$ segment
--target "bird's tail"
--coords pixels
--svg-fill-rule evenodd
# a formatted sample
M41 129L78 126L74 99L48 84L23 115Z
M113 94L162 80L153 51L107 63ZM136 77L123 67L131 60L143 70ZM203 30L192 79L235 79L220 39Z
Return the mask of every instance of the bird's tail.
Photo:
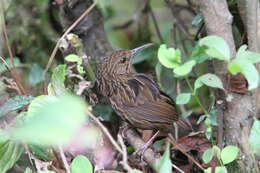
M183 130L192 131L192 127L190 123L191 122L186 121L185 119L179 118L177 122L178 126L182 128Z

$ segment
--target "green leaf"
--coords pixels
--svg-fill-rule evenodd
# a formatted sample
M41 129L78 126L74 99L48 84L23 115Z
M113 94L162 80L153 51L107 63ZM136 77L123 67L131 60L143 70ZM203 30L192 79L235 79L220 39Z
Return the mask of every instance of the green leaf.
M204 119L205 121L206 115L201 115L197 121L196 124L200 124L200 121L201 123Z
M206 51L207 54L212 57L221 60L229 61L230 57L230 50L228 45L226 41L222 38L218 36L211 35L203 38L199 41L199 45L202 46L206 46L209 48Z
M236 55L236 58L239 58L237 59L241 58L246 59L250 62L252 63L256 63L260 62L260 54L255 52L252 52L245 49L247 49L247 45L242 45L239 49Z
M6 68L6 64L10 69L11 65L11 59L9 58L5 60L5 62L2 61L2 57L0 55L0 74L6 71L7 69ZM14 58L14 64L16 68L18 65L20 65L20 60L18 58Z
M70 54L66 56L65 59L66 61L71 62L75 62L80 65L82 64L82 60L78 55L74 54Z
M172 167L170 157L170 152L169 145L168 143L165 151L161 159L157 164L156 167L158 172L161 173L171 173L172 169Z
M205 150L202 157L204 163L207 163L205 164L209 163L212 159L214 155L214 150L210 148L210 149Z
M211 148L213 149L215 154L220 161L221 158L221 151L219 147L215 145Z
M97 104L99 105L95 106L94 111L95 111L97 115L101 116L103 120L104 119L106 121L110 121L112 120L112 116L111 118L113 111L113 110L111 106L112 105Z
M194 84L194 92L196 92L196 90L203 86L203 84L200 79L201 78L197 78Z
M85 156L81 155L80 155L76 157L75 157L72 162L70 166L71 168L72 173L92 173L93 171L93 167L91 163Z
M36 63L32 64L31 70L29 74L29 83L33 86L37 85L39 83L44 80L43 74L44 70L37 64Z
M15 126L8 131L9 134L16 139L31 144L40 145L53 146L65 143L71 139L78 129L86 120L87 108L84 100L78 97L70 95L64 95L56 98L53 96L40 96L34 99L29 107L27 116L26 117L26 121Z
M1 142L0 145L0 171L1 173L5 173L8 170L14 166L14 165L19 159L23 151L23 147L21 145L11 141L7 141L5 142Z
M203 13L199 13L193 18L192 22L192 26L198 26L203 22L204 18L202 14Z
M228 173L227 169L225 168L227 167L222 166L224 167L218 166L215 168L215 173Z
M199 80L204 84L210 87L224 89L223 86L222 82L219 77L214 74L208 73L206 74L205 74L199 77Z
M233 161L237 158L239 152L239 148L238 147L229 145L230 146L226 146L221 152L221 159L224 165L225 165L232 162Z
M141 171L136 169L132 169L132 170L127 173L144 173Z
M191 97L191 93L183 93L179 94L176 98L176 104L186 104L190 101Z
M173 76L172 74L172 70L167 68L160 64L162 63L158 62L156 66L156 72L157 80L159 84L161 89L167 94L173 96L175 93L175 86L176 80Z
M33 173L32 170L28 167L27 167L24 173Z
M50 161L51 159L46 150L47 149L45 149L42 147L35 145L29 145L30 151L38 158L45 161Z
M205 132L205 135L208 140L210 140L212 136L212 127L211 126L207 127L207 128ZM206 120L207 120L207 119L206 118Z
M179 66L180 66L181 60L181 53L179 49L169 48L168 49L164 43L163 45L161 45L158 51L158 57L161 64L168 68L175 68Z
M238 74L236 73L240 72L244 75L248 82L248 90L252 90L258 87L259 79L259 74L253 63L249 62L250 61L245 58L238 58L234 60L228 65L228 70L233 74Z
M54 92L55 90L56 95L60 95L66 91L65 84L64 85L66 74L67 76L67 69L66 65L60 65L55 68L51 77L51 82Z
M255 120L251 129L250 135L249 137L249 141L251 148L253 152L253 153L258 154L260 153L260 137L259 139L260 133L260 121L256 119Z
M198 62L198 64L211 59L211 57L206 54L207 47L205 46L201 46L195 45L197 46L193 47L191 54L188 59L191 59L196 61L197 64Z
M206 173L212 173L212 168L210 167L206 169Z
M173 72L179 76L185 76L191 72L193 67L196 65L196 61L195 60L191 60L178 67L173 70Z
M217 126L218 125L217 118L217 110L216 109L212 109L209 113L210 119L212 125Z
M19 95L17 96L16 96L12 98L8 99L8 101L1 106L0 109L0 117L12 111L13 111L17 110L30 103L33 98L33 96L29 95Z

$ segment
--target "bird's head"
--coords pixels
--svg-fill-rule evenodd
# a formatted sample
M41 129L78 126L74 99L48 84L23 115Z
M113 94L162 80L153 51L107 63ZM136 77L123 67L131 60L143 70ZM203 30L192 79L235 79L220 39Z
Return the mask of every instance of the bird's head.
M131 73L135 70L132 69L132 64L133 58L136 54L138 52L141 50L142 50L154 44L149 43L131 50L123 50L117 51L113 53L109 56L105 58L102 62L99 70L100 70L104 71L101 73L104 75L113 76L127 74Z

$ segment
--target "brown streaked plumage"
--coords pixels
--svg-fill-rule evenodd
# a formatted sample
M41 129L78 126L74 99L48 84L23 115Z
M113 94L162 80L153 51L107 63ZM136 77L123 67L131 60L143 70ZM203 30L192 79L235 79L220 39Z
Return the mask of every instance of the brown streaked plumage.
M133 70L131 62L133 57L137 51L144 48L150 45L146 45L132 50L127 50L117 51L103 60L99 67L97 76L98 80L98 87L102 95L108 97L110 101L113 108L121 118L129 123L136 128L145 129L165 131L173 131L173 124L175 121L178 125L186 130L190 129L186 122L179 118L176 111L170 98L161 92L159 88L154 81L144 74L137 73Z

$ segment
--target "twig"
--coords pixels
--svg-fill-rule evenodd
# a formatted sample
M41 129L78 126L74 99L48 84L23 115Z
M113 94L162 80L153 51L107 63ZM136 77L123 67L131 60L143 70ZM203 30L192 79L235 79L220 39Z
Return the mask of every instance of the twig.
M183 146L178 145L177 143L171 134L169 134L169 138L170 138L169 142L176 148L179 150L187 157L194 163L203 171L204 171L204 168L191 156L186 152L185 151L182 147Z
M123 152L122 156L123 158L121 162L119 163L123 165L122 166L129 172L133 170L132 169L128 164L127 153L126 145L125 147L122 136L119 134L118 135L118 140L122 148Z
M62 160L64 166L67 172L67 173L71 173L68 162L67 161L66 157L63 150L61 146L59 144L58 148L60 156Z
M176 15L174 9L174 5L171 5L173 4L169 1L171 0L165 0L166 3L171 10L173 19L173 22L176 23L176 24L179 29L186 37L188 39L192 41L193 41L193 36L187 31L186 27L182 24L180 20Z
M18 94L25 94L25 91L20 81L20 78L16 70L16 68L14 62L14 57L12 52L11 47L9 43L9 39L8 37L7 30L5 22L4 11L4 4L3 0L0 0L0 18L2 18L2 25L3 33L5 40L8 51L10 58L12 67L11 71L11 75L12 75L19 89L18 92Z
M164 42L164 41L161 34L158 24L153 11L150 5L150 0L148 0L147 2L147 6L149 7L147 7L150 14L153 22L154 24L155 29L158 37L162 45Z
M102 130L109 139L112 144L116 149L116 150L122 154L123 155L124 153L120 147L109 132L105 126L100 122L98 118L96 118L90 111L88 114L97 124Z
M45 80L45 84L47 82L46 79L46 75L56 54L58 50L59 45L62 39L64 39L68 33L72 31L81 21L83 19L89 14L96 5L97 2L96 1L87 9L86 10L73 24L69 27L59 40L58 40L56 45L55 46L54 50L52 52L46 67L43 74Z
M174 164L172 162L172 167L179 171L181 173L186 173Z

